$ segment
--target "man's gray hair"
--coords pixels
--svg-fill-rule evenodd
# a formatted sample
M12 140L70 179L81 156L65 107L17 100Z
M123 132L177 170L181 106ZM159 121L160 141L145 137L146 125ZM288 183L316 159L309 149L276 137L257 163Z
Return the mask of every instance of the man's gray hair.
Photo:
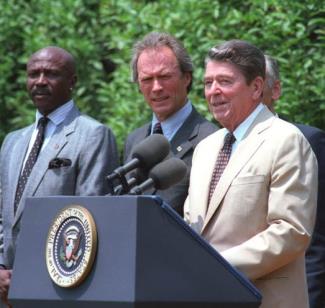
M132 74L132 78L133 82L138 83L138 74L137 65L138 59L140 55L144 50L151 49L156 49L162 47L167 47L171 49L175 56L177 60L180 70L182 74L189 73L192 77L193 69L193 65L192 61L183 44L170 34L166 33L152 32L147 34L143 39L135 43L133 47L132 54L131 66ZM191 88L192 84L192 79L186 91L189 92Z
M280 80L280 76L278 63L275 59L268 55L265 55L266 67L266 80L268 84L269 88L272 88L277 80Z

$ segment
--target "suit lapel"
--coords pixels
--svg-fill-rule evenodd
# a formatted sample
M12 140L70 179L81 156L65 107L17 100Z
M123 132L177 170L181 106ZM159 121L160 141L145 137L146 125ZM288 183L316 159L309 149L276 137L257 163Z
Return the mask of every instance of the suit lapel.
M42 151L39 156L36 162L30 175L29 179L26 184L23 195L21 200L25 200L26 196L34 196L46 173L48 169L49 162L54 158L57 157L64 147L65 147L69 140L68 136L75 131L76 121L76 117L80 114L77 108L74 106L65 119L56 129L53 135L46 146ZM19 203L14 223L18 221L23 211L24 207L25 201Z
M202 203L199 203L203 206L193 207L198 210L197 217L206 217L208 214L208 199L211 179L217 158L219 152L223 145L223 138L217 136L223 136L222 129L217 133L209 138L216 138L212 141L213 149L210 147L211 143L207 144L207 147L201 152L204 156L198 170L199 172L198 178L201 180L200 187L194 189L201 189L199 194L201 198Z
M244 137L231 157L229 162L216 187L209 204L202 231L202 233L213 216L218 209L230 186L233 180L240 172L244 166L245 166L265 140L265 134L262 133L270 126L274 119L274 115L265 108L256 118Z
M191 140L198 136L199 126L198 127L200 116L194 107L193 108L191 113L176 133L170 142L171 150L176 157L180 158L184 157L187 152L193 148ZM133 146L141 141L150 135L151 123L150 122L139 129L134 137ZM127 159L132 158L129 153Z
M176 157L181 159L185 156L187 152L193 149L193 143L190 141L197 136L198 132L198 127L195 127L191 135L186 139L184 140L183 138L182 142L178 142L177 140L171 140L171 149L174 154Z
M34 127L34 125L31 125L22 131L22 134L18 137L12 150L13 153L16 153L12 157L7 168L9 168L7 173L9 177L7 180L8 185L7 189L4 189L3 192L5 194L7 190L7 196L3 196L5 201L10 207L11 217L14 217L14 203L18 181L21 172L24 159L25 155L27 151L30 140Z
M142 127L138 130L136 137L135 135L135 140L134 144L136 144L140 142L146 138L150 135L151 125L151 123L148 123Z
M191 150L194 146L191 140L197 136L199 128L198 124L199 115L193 106L191 114L187 118L171 140L170 141L171 151L175 157L181 159L185 156L187 152ZM141 137L144 139L150 132L150 122L148 125L144 126L142 130L139 132L137 137ZM154 194L158 193L156 189L150 189L145 192L148 194Z
M199 115L193 106L192 112L184 122L180 128L170 142L171 144L171 150L177 158L181 159L185 156L187 152L193 149L193 144L191 140L197 137L199 129Z
M129 137L127 143L129 143L127 148L125 149L124 158L124 162L131 160L134 147L141 142L150 135L151 123L148 123L143 126L135 130Z

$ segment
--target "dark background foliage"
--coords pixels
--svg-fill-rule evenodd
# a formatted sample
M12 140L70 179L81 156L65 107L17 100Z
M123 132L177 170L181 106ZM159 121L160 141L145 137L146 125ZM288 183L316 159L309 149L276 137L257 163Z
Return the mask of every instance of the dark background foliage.
M130 82L131 75L129 65L133 43L151 31L165 31L174 35L182 41L192 57L195 65L194 87L189 96L200 111L210 118L203 95L203 60L209 48L222 41L235 38L247 40L258 46L266 53L275 57L280 63L283 93L276 110L291 120L325 129L325 104L324 100L325 86L325 9L323 1L315 0L296 1L288 0L248 0L244 1L232 0L150 0L69 0L59 1L37 0L1 1L0 20L0 91L1 95L0 114L0 140L11 130L25 126L34 120L34 108L26 92L25 66L30 55L37 50L48 45L57 45L66 49L74 55L78 64L79 81L73 97L82 111L91 115L112 128L118 138L120 149L126 135L133 129L150 119L150 113L139 92L136 85Z

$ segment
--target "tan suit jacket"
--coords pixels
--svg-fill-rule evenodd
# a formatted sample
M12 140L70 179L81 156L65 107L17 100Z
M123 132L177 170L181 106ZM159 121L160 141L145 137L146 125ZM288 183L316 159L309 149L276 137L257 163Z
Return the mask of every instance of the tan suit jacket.
M308 299L304 263L304 253L308 245L314 224L317 197L317 162L308 142L296 127L276 117L265 107L259 114L234 152L217 186L208 207L207 202L210 181L218 153L223 144L224 131L220 130L203 140L194 151L190 181L189 194L184 207L185 218L191 226L207 240L228 262L248 276L263 294L262 307L275 308L308 308Z

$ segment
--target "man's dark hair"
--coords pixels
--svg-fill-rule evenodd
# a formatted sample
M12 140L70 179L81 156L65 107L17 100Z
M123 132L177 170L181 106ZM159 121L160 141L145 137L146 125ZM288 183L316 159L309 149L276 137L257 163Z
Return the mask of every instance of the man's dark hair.
M217 61L230 63L237 67L244 76L247 84L250 84L256 77L260 76L265 80L265 58L263 52L259 49L253 45L245 41L239 40L231 40L211 48L205 60L206 65L208 61Z
M186 73L190 73L192 77L193 69L193 64L191 59L182 43L175 38L171 35L167 33L151 32L145 36L142 40L138 41L133 47L131 64L132 74L132 78L133 82L138 82L138 76L137 65L138 59L140 55L144 50L151 49L156 49L164 46L170 48L174 54L177 60L180 70L182 74ZM191 88L192 84L192 79L186 91L189 92Z

